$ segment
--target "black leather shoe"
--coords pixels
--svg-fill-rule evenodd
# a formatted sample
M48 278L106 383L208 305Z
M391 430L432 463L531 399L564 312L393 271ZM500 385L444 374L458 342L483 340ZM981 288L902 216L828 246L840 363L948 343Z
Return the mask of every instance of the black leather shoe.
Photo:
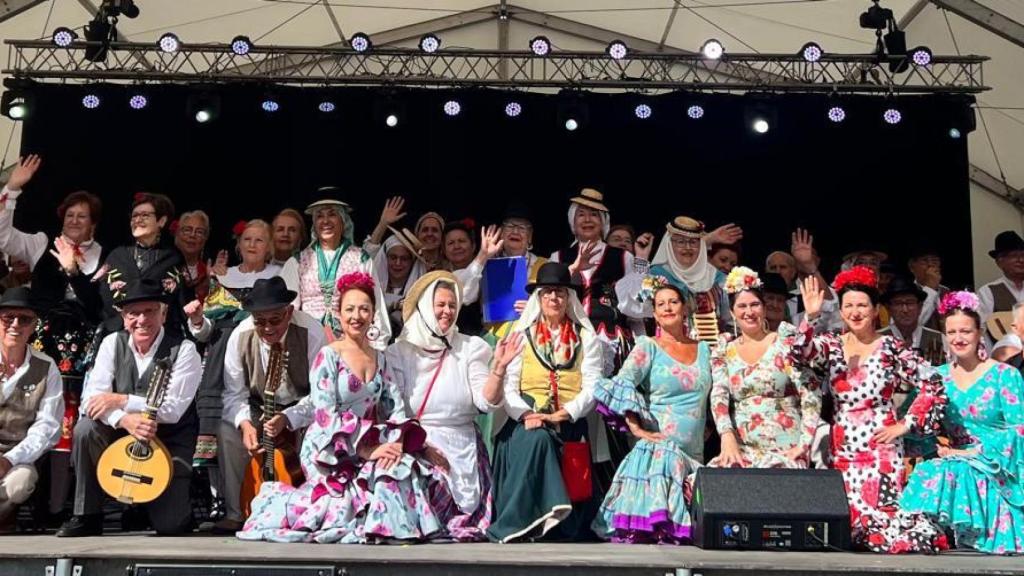
M98 536L103 535L103 519L102 515L75 515L65 522L56 533L56 537L75 537Z

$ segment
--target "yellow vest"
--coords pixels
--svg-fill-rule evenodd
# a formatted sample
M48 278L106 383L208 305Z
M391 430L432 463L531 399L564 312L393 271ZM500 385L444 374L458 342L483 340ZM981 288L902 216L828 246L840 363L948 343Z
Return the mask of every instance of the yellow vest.
M554 372L545 367L535 354L531 345L526 342L523 352L523 364L520 385L520 395L531 397L534 401L534 412L553 412L557 409L552 403L552 377L554 377L558 392L558 408L575 399L581 390L582 380L581 366L583 352L581 347L571 368Z

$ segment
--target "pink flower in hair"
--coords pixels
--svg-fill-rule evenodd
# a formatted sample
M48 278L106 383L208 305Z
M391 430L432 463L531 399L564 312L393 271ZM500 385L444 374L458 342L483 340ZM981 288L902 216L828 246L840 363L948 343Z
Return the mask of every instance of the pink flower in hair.
M940 315L945 315L955 310L961 310L977 312L980 306L980 301L977 295L969 291L964 290L962 291L950 292L943 297L938 307Z
M365 291L369 294L373 294L375 285L372 276L364 272L354 272L341 276L337 281L335 287L336 291L339 295L351 289L361 289Z

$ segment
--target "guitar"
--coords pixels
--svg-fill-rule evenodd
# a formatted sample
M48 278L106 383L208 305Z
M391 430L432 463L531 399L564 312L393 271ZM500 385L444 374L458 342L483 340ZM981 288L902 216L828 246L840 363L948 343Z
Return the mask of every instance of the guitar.
M304 477L296 448L296 434L286 428L274 438L264 435L262 426L258 426L261 439L262 453L252 458L243 480L240 497L243 514L247 519L251 512L251 502L259 492L263 483L276 481L299 487L304 481ZM278 413L278 406L275 398L276 392L287 372L288 354L278 342L271 347L267 367L267 377L263 395L263 414L259 424L266 423Z
M109 445L99 459L96 473L100 486L106 493L120 502L128 504L140 504L153 501L165 491L171 481L173 469L172 458L166 446L157 437L147 442L128 435ZM164 399L171 372L167 358L154 360L143 418L155 421L158 410Z

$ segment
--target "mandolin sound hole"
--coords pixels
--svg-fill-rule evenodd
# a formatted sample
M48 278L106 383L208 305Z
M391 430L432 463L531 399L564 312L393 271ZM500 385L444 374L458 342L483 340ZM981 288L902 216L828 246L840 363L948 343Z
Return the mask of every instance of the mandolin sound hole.
M127 445L126 450L126 454L130 459L137 460L147 460L152 456L153 452L150 445L139 442L132 442Z

